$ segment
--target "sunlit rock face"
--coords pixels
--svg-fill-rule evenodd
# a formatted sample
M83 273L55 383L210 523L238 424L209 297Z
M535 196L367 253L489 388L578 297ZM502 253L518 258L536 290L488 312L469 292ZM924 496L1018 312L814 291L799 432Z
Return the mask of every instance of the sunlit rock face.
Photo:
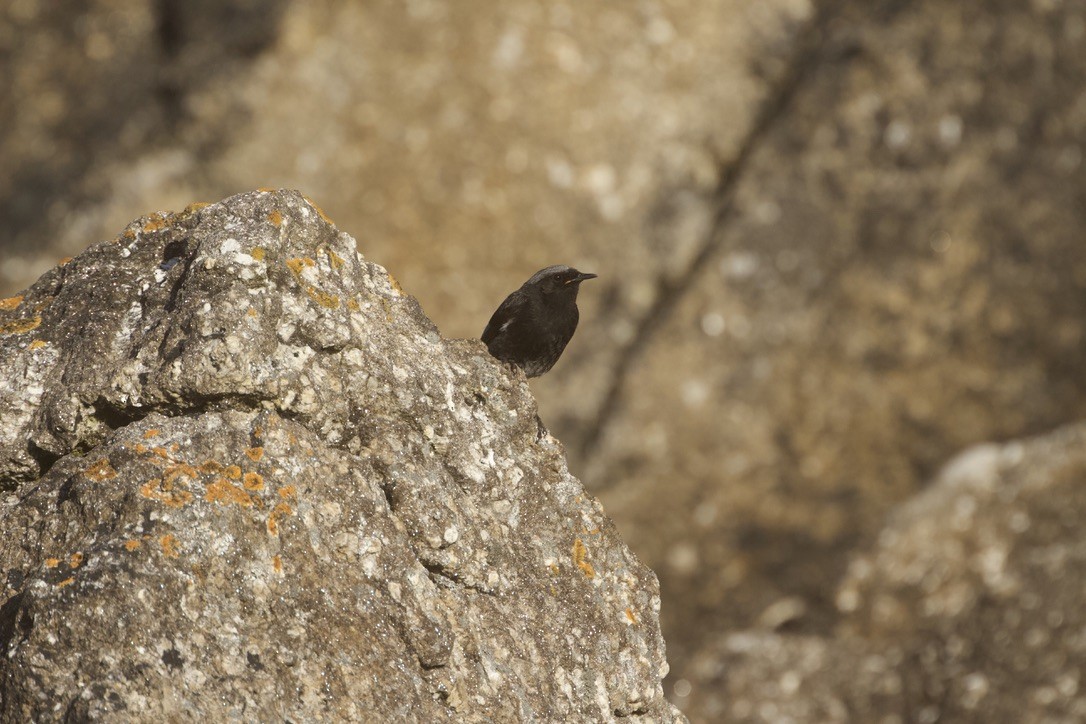
M632 714L665 721L682 718L664 699L660 679L668 672L657 617L660 603L655 576L623 545L600 506L567 471L563 449L541 423L523 376L496 363L478 341L446 340L384 269L366 261L316 206L296 192L252 192L178 214L145 217L0 304L0 479L2 483L0 562L0 720L61 718L331 720L604 720Z

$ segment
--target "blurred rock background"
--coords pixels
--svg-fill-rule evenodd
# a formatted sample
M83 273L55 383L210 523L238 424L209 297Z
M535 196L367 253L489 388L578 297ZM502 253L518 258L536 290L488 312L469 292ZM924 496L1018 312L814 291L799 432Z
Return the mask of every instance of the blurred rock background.
M357 3L236 0L9 0L0 7L0 296L15 293L62 257L116 234L134 217L265 186L301 188L415 296L447 336L476 336L501 298L541 266L562 262L601 274L582 293L580 330L554 373L533 383L547 424L567 444L573 472L600 496L627 541L662 580L672 699L695 721L1084 721L1086 537L1078 504L1086 471L1071 423L1086 417L1086 166L1086 0L710 0L573 2L416 0ZM950 459L985 440L1007 444L965 454L984 492L961 489Z

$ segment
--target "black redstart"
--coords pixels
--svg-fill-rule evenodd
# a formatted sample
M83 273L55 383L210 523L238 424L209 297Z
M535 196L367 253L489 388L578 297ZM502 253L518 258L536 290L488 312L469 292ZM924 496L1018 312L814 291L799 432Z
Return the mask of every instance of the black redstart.
M540 270L504 300L492 316L481 337L491 354L498 359L521 367L528 378L541 376L552 368L575 332L579 318L576 301L580 283L598 275L580 272L566 265L556 265Z

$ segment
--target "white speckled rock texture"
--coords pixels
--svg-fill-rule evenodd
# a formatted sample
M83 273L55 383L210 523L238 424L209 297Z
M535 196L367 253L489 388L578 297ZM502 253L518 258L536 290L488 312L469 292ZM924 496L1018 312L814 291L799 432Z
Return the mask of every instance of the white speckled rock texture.
M138 220L115 241L102 243L51 272L0 310L0 646L0 720L170 720L537 721L683 720L663 698L660 680L666 673L656 577L624 546L599 504L566 469L563 447L541 426L525 378L496 364L479 341L446 340L385 271L356 254L354 242L299 193L245 193L214 205Z

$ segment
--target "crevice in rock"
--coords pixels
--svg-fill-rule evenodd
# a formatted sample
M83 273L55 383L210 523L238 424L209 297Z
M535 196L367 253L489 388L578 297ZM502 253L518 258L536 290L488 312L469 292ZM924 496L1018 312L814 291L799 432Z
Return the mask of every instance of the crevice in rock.
M25 589L10 598L0 607L0 653L6 654L17 632L24 640L29 637L33 627L33 620L29 615L19 616L21 606L26 594Z
M41 447L32 440L28 440L27 446L28 452L31 457L37 465L40 471L39 478L48 473L55 464L62 456L47 450Z
M120 407L109 403L100 398L94 405L94 417L113 431L118 430L141 420L154 410L130 407Z
M397 506L396 506L394 498L393 483L387 483L381 480L378 485L386 501L390 514L395 515Z
M628 718L632 716L640 716L649 713L648 706L642 703L628 711L624 711L616 708L613 712L613 715L617 718Z
M75 480L75 475L69 477L59 488L57 493L56 506L58 509L66 502L71 502L77 506L81 507L78 495L74 490Z
M710 201L714 210L708 227L689 264L678 275L658 277L653 303L640 320L630 341L617 353L608 388L594 416L587 426L578 446L581 457L587 459L595 453L603 434L622 404L623 393L632 369L686 292L692 289L701 273L721 250L726 230L734 215L736 190L755 155L782 119L823 58L831 35L831 24L838 2L825 2L816 6L811 17L797 35L796 48L787 66L762 104L735 156L719 166L718 179ZM609 476L603 475L597 488L606 487Z
M417 558L427 571L431 580L440 586L445 587L458 587L463 585L463 581L454 574L450 573L442 564L432 561L425 560L421 558Z
M416 555L417 559L428 572L429 576L434 583L444 588L466 588L487 596L497 596L495 592L487 589L479 584L468 582L461 576L450 570L440 562L429 560Z

